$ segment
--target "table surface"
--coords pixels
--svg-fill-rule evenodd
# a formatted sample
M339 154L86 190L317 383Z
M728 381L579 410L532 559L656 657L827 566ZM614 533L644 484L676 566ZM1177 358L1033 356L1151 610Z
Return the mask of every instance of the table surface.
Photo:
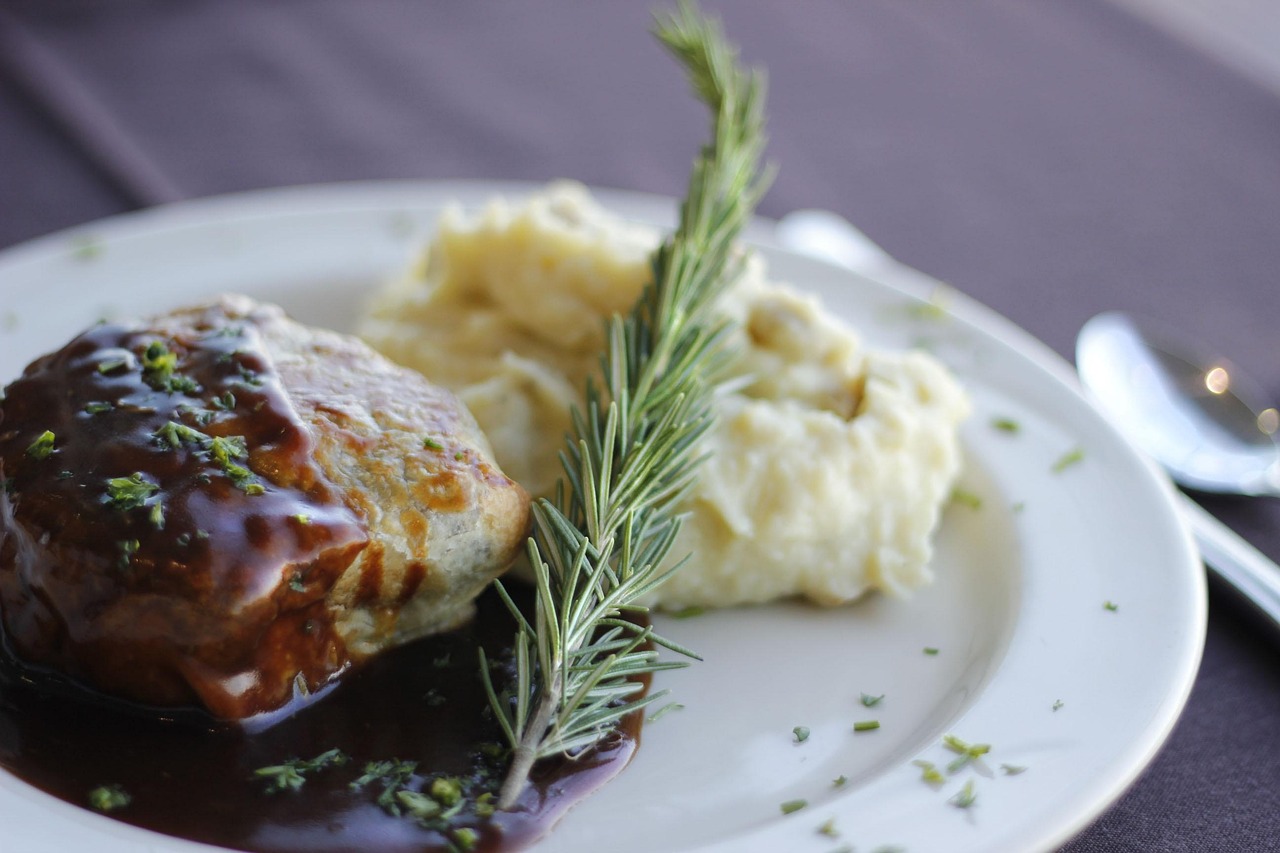
M788 3L713 4L746 57L770 68L771 154L781 171L760 212L775 217L795 208L829 208L848 217L897 258L952 284L1009 317L1070 359L1079 325L1099 310L1122 309L1157 317L1212 343L1280 400L1280 362L1273 345L1280 308L1280 95L1106 0L974 0L964 3L796 0ZM649 9L636 2L429 4L408 0L278 2L123 0L0 0L0 246L121 211L168 201L259 187L359 179L480 178L542 180L568 176L596 185L677 195L706 123L676 70L648 37ZM1280 684L1275 637L1224 591L1213 586L1205 659L1187 709L1164 750L1129 792L1066 850L1249 851L1280 848ZM1272 557L1280 559L1280 501L1218 498L1205 504Z

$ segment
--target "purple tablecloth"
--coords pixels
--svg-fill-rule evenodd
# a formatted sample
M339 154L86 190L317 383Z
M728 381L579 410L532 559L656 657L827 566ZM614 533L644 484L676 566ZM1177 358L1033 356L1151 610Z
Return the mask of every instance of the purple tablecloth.
M847 216L901 260L944 279L1015 320L1068 358L1082 321L1104 308L1123 308L1162 318L1214 342L1280 400L1280 364L1274 346L1280 303L1280 98L1100 0L953 2L805 2L716 5L747 58L771 69L771 154L782 168L761 213L775 216L797 207L827 207ZM432 4L411 0L268 2L193 0L0 0L0 246L139 205L255 187L368 178L576 178L591 184L677 195L705 122L676 70L647 37L648 4L631 2ZM1280 675L1273 636L1215 587L1204 663L1186 713L1164 750L1128 794L1067 848L1072 851L1280 849ZM1207 505L1274 558L1280 558L1280 502L1218 499Z

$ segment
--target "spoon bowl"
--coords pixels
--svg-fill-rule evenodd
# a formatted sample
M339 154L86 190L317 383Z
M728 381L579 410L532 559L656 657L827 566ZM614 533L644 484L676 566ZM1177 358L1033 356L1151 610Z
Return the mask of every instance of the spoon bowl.
M1180 485L1205 492L1280 496L1280 445L1276 438L1280 416L1275 408L1263 407L1261 393L1228 361L1191 344L1184 336L1151 321L1139 321L1120 312L1108 312L1093 318L1083 326L1077 339L1076 362L1081 381L1108 416L1137 445L1163 465Z

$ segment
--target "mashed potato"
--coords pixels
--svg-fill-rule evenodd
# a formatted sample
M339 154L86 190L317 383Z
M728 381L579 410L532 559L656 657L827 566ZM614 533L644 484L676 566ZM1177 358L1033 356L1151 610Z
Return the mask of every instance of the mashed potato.
M731 382L716 400L717 422L704 441L711 455L699 473L673 557L693 551L696 558L659 589L656 603L664 607L726 606L800 595L822 604L842 604L873 588L899 594L929 583L930 538L960 466L957 426L968 412L967 398L944 367L924 352L881 352L864 348L855 333L808 296L765 279L763 263L754 255L716 307L735 324ZM501 467L533 494L549 494L560 472L557 454L570 427L569 415L587 376L598 370L605 316L629 310L649 276L648 254L658 241L657 233L621 222L601 209L578 184L557 184L519 206L497 199L474 219L449 210L416 269L378 294L359 330L383 354L419 370L459 394L489 437Z

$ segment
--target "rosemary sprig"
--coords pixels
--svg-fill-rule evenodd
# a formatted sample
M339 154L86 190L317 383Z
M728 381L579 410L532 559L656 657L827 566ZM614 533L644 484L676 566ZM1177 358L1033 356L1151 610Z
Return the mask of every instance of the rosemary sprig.
M695 92L714 114L712 139L695 160L677 231L658 248L651 259L653 278L626 319L615 316L607 325L607 347L602 359L603 384L588 380L585 407L573 411L573 435L560 455L565 474L552 500L539 500L533 508L534 532L527 548L536 579L535 614L531 625L498 584L498 589L517 623L515 686L499 696L481 650L481 670L493 709L513 750L513 760L499 795L498 808L514 806L536 761L557 754L578 755L609 733L621 718L658 700L666 691L635 699L643 685L634 677L688 665L682 661L660 661L655 643L692 658L697 655L624 618L647 609L638 602L685 562L662 567L682 522L676 509L691 485L700 456L696 445L710 425L714 379L726 356L726 327L712 318L709 308L740 263L733 247L767 183L759 165L764 145L763 75L742 69L718 25L683 2L677 12L658 17L654 34L685 69Z

